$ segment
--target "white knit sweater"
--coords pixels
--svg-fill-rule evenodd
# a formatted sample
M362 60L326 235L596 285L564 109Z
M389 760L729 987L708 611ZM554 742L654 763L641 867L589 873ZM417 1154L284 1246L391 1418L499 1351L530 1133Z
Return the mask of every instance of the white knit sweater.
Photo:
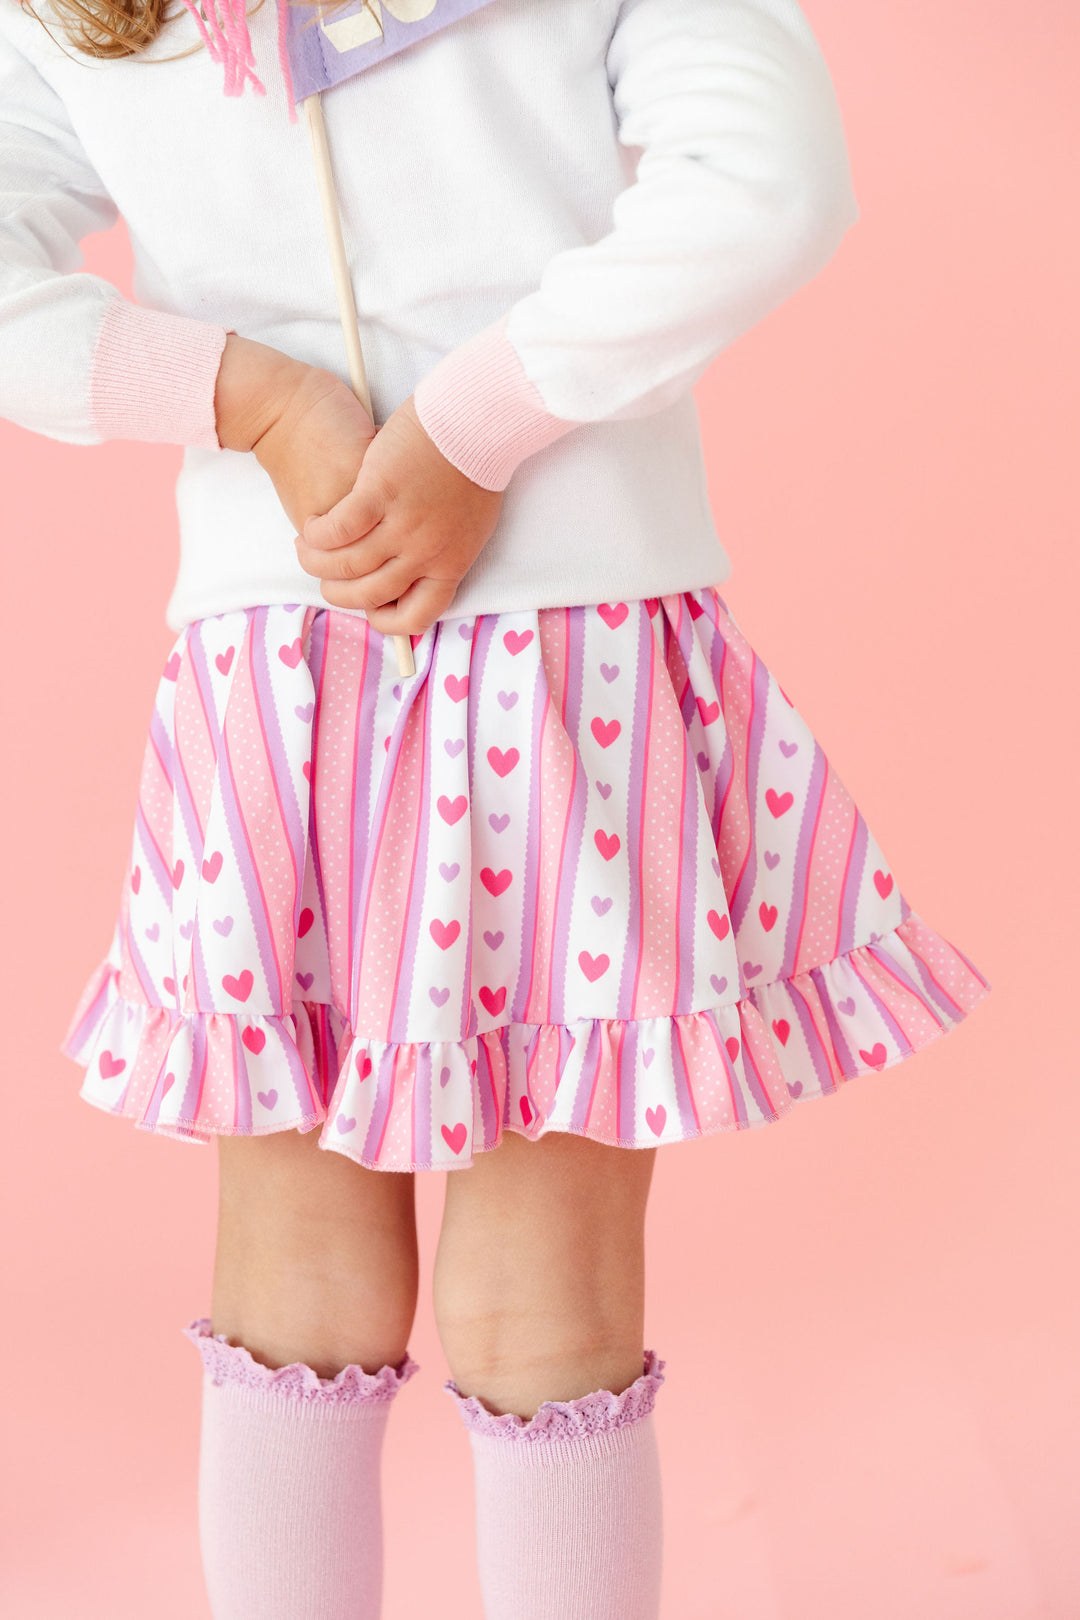
M718 354L823 268L858 215L840 115L825 61L795 0L497 0L323 96L376 423L410 395L440 450L478 484L505 491L498 527L461 584L447 615L638 598L723 582L731 571L710 513L692 386ZM254 456L219 448L214 426L214 381L229 329L348 377L306 128L287 119L272 0L249 19L264 96L224 97L220 70L204 51L164 62L199 40L194 20L182 10L141 58L97 62L64 45L62 25L39 3L57 41L13 0L0 0L0 415L52 438L83 444L124 437L187 446L177 487L182 561L166 613L168 625L271 601L324 604L319 581L298 567L292 527ZM120 213L128 224L135 257L134 303L81 268L80 238L110 225Z

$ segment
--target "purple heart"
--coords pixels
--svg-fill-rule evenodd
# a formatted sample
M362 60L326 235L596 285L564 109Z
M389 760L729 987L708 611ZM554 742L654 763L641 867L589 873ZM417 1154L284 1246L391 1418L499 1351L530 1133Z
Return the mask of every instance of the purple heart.
M461 751L465 745L465 741L462 737L456 739L444 741L444 748L450 757L456 757Z
M435 1005L441 1007L447 1002L450 992L448 987L444 988L439 988L432 986L429 990L429 994L431 999Z
M787 1087L791 1096L796 1099L802 1092L804 1084L800 1081L793 1082L787 1082Z
M715 974L710 976L710 982L715 991L718 995L722 995L727 986L727 980L726 976L719 977Z
M336 1119L336 1129L343 1135L348 1133L355 1128L357 1121L355 1117L351 1118L347 1118L343 1115L339 1113Z
M594 895L591 900L592 907L598 916L604 916L610 908L613 902L611 897L603 898Z
M306 722L311 721L314 711L314 703L310 702L303 705L295 705L294 712L297 717Z
M493 950L498 948L502 943L504 939L504 935L503 931L493 932L489 930L485 930L483 936L485 943Z
M459 626L459 635L465 639L472 639L474 626L470 623L462 622Z
M781 751L786 758L790 758L798 749L798 742L790 743L780 740L779 745Z
M300 604L296 603L283 605L283 610L287 613L293 613L298 610Z
M854 997L849 997L837 1002L838 1010L842 1013L849 1016L854 1014L856 1010L856 1003Z
M652 1047L644 1051L642 1055L642 1060L645 1067L649 1067L655 1055L655 1051Z
M460 865L456 862L450 864L440 861L439 868L440 873L446 881L452 881L458 874L460 870Z
M756 976L763 970L763 965L744 962L743 966L746 977L749 978Z
M179 924L179 934L186 940L190 938L194 927L194 920Z
M230 916L220 919L215 919L213 923L214 930L224 937L228 936L233 926L234 919Z
M702 772L708 770L710 762L709 757L705 752L699 751L697 755L697 764Z
M498 700L503 709L508 711L517 703L519 694L515 691L510 693L501 690L498 694Z
M447 1065L441 1068L440 1077L440 1085L443 1089L447 1085L451 1077L451 1070Z
M780 854L766 851L764 855L765 864L770 871L775 869L780 859Z
M392 693L395 699L400 699L402 691L402 687L400 682L393 684Z
M156 942L159 937L160 931L160 926L156 921L152 926L145 929L145 934L152 942Z
M880 933L872 932L869 937L869 943L874 944L878 943L882 937Z
M721 870L719 861L713 856L712 861L713 870L718 877Z
M600 665L600 671L605 681L609 683L615 679L619 673L619 665L609 665L602 662Z
M597 780L595 784L598 791L604 799L608 798L612 790L612 785L609 783L603 783Z
M310 989L313 983L315 973L311 972L304 973L296 972L296 980L305 991Z
M262 1106L268 1110L272 1110L276 1104L278 1097L278 1093L274 1088L266 1092L261 1091L257 1093L257 1097Z
M500 815L493 813L489 815L489 824L495 832L500 833L504 830L509 823L510 819L509 813L504 813Z

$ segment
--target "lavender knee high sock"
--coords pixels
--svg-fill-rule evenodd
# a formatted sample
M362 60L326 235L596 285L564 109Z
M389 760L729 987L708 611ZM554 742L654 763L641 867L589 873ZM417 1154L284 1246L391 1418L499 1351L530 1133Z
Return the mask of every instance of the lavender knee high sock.
M418 1368L408 1357L371 1375L350 1364L331 1381L300 1362L275 1370L256 1363L248 1351L212 1334L208 1319L200 1319L183 1330L201 1352L204 1370L199 1486L199 1524L203 1565L213 1620L377 1620L381 1606L383 1565L380 1467L382 1443L391 1399Z
M646 1350L642 1376L620 1394L602 1390L568 1402L545 1402L527 1423L515 1414L492 1415L476 1397L464 1398L452 1379L445 1384L468 1428L474 1463L477 1546L480 1580L487 1620L655 1620L659 1610L662 1541L661 1484L652 1408L665 1363Z

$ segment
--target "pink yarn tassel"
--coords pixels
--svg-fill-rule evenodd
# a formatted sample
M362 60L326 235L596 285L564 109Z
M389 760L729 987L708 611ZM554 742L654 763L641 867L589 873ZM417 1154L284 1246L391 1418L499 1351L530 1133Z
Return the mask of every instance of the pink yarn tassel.
M256 93L265 94L265 88L254 72L254 57L247 25L246 0L205 0L206 23L200 13L198 0L183 0L184 5L194 18L211 59L222 63L225 71L224 92L226 96L240 96L249 80ZM216 7L220 3L224 19L224 27L219 20ZM291 85L289 97L292 106Z

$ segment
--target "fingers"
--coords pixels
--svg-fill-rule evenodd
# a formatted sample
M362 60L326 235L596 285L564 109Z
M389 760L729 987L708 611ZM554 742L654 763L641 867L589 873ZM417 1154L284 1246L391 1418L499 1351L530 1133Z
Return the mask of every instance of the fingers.
M425 576L418 579L401 594L396 603L368 610L367 617L372 627L381 633L390 635L409 634L423 634L450 605L456 592L458 582Z
M295 541L298 560L306 572L325 581L353 582L357 583L368 578L398 555L398 548L380 524L369 537L335 549L323 549L310 546L304 536L297 536ZM402 589L415 577L415 569L402 582Z
M365 479L362 469L354 488L324 515L310 516L304 524L303 538L309 548L332 551L367 536L382 519L385 514L387 502L383 491L369 479Z
M380 566L358 578L323 579L322 594L329 605L338 607L359 608L369 611L395 602L401 594L408 591L415 578L415 567L402 557L393 557Z

